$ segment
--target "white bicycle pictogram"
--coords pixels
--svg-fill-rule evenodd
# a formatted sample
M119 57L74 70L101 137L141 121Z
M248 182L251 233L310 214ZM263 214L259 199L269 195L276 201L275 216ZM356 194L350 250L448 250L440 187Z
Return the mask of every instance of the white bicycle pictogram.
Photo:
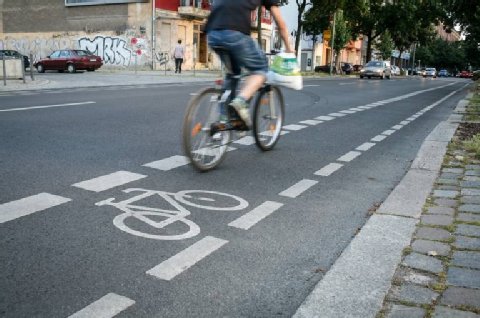
M119 209L124 212L113 219L113 224L121 230L130 234L147 238L161 240L179 240L194 237L200 233L200 227L194 222L186 218L192 213L183 206L184 205L206 210L223 211L235 211L244 209L248 206L248 202L240 197L230 194L212 191L198 190L185 190L175 193L137 188L131 188L122 191L126 193L139 192L141 193L124 201L114 202L115 198L111 198L95 203L98 206L110 205ZM189 228L186 232L179 234L153 234L147 233L134 229L127 225L125 221L131 217L149 225L155 229L159 230L178 222L182 223ZM148 198L152 196L159 196L171 205L175 209L167 209L150 207L132 204L140 200ZM214 206L219 202L218 198L229 203L222 206ZM162 222L152 219L162 217Z

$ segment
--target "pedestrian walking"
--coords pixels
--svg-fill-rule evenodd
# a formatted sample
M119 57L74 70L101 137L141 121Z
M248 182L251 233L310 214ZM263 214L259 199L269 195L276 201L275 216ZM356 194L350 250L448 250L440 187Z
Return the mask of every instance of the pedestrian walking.
M182 40L178 40L178 43L175 48L173 54L173 56L175 60L175 73L181 73L181 67L183 62L184 56L184 48L181 43L182 43Z

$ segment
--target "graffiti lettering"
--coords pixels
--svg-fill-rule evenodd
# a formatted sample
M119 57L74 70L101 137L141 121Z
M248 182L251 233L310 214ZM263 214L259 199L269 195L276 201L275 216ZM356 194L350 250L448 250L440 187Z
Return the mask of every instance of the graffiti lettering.
M169 61L169 53L167 52L160 52L156 53L156 58L158 62L160 65L164 65L168 63Z
M92 41L88 38L82 38L78 40L79 47L82 49L88 50L96 55L100 56L104 60L104 64L129 66L131 59L132 55L132 51L127 48L127 43L124 39L116 37L102 36L96 36Z

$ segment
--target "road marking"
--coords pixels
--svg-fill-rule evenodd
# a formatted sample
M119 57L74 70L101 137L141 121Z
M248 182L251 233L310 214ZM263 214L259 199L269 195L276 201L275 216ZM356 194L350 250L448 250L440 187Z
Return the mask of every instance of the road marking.
M71 199L47 193L42 193L14 201L8 202L9 203L0 204L0 224L28 215L71 201Z
M344 110L340 111L340 113L348 114L352 114L357 112L355 111L347 110Z
M375 143L373 143L367 142L357 147L356 150L363 151L367 151L371 148L377 144Z
M361 155L361 152L353 151L351 151L338 158L337 161L348 162L352 161L352 160Z
M1 109L0 112L4 112L19 111L37 109L44 109L49 108L62 107L75 106L91 104L95 104L97 102L91 101L87 101L89 102L70 103L53 105L38 106L34 106L19 108L15 108Z
M335 117L342 117L347 115L343 113L331 113L327 115Z
M395 125L391 127L393 128L392 129L398 130L404 127L402 126L404 125Z
M303 179L287 189L279 193L280 196L284 196L292 198L295 198L311 187L318 183L318 181L306 179Z
M372 108L369 106L359 106L355 108L364 109L366 110Z
M178 167L186 165L190 163L189 159L185 156L175 155L164 159L144 164L143 166L147 167L164 171L168 171Z
M391 130L387 130L381 133L383 135L389 136L397 131L392 129Z
M311 126L316 125L322 123L323 123L323 121L313 120L306 120L298 122L302 124L313 125Z
M278 209L284 205L278 202L270 201L266 201L254 209L228 224L228 226L246 230L250 229L253 226L263 219L271 214Z
M403 120L405 121L401 121L400 124L402 125L406 125L410 123L410 121L408 120Z
M314 173L316 175L325 176L329 176L333 173L339 169L343 166L343 164L335 163L330 163Z
M416 119L416 117L412 117L414 116L407 118L407 120L412 121Z
M114 293L109 293L93 303L74 314L68 317L71 318L88 318L92 317L101 318L110 318L115 316L129 307L135 304L135 301L123 296L118 295Z
M290 124L292 125L287 125L282 127L282 129L292 130L293 131L297 131L308 127L303 125Z
M359 111L363 111L366 109L358 107L357 107L353 107L348 110L359 112Z
M388 137L384 135L378 135L374 137L370 140L376 142L379 142L385 139L386 138Z
M250 136L246 136L238 140L237 140L233 142L239 144L244 145L251 145L255 143L255 141L254 137Z
M329 121L335 119L334 117L326 116L318 116L320 117L316 117L315 119L320 120Z
M347 83L339 83L339 85L348 85L357 84L354 82L351 82Z
M77 183L73 184L72 186L86 190L96 192L100 192L106 190L138 180L147 177L146 175L143 175L126 171L118 171L113 173L95 178Z
M322 85L317 84L313 85L315 84L311 84L309 85L302 85L305 87L317 87Z
M227 243L229 241L209 236L206 237L197 242L175 255L149 270L146 273L160 279L169 281L178 275L182 273Z

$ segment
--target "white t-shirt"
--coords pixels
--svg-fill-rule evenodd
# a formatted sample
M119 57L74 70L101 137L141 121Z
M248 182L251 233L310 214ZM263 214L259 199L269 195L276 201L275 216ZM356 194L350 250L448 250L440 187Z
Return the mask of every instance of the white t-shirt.
M174 58L184 58L184 49L182 45L181 44L177 44L174 50L173 56L174 54Z

